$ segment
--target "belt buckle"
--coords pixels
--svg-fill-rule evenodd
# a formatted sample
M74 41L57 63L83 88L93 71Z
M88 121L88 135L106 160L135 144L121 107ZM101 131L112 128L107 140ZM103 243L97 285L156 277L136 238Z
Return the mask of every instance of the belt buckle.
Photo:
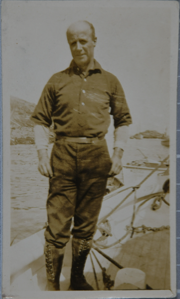
M94 140L94 138L81 137L81 140L85 141L85 143L94 144L96 140Z
M85 142L83 143L87 143L87 138L85 137L80 137L80 140L83 141Z

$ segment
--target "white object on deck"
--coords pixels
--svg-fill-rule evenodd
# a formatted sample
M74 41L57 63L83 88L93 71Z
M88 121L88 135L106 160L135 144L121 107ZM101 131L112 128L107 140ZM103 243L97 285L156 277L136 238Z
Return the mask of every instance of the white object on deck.
M146 274L142 271L138 269L134 268L125 268L120 270L119 270L116 275L114 286L114 289L120 289L120 286L123 284L131 284L134 286L135 286L140 289L146 289Z

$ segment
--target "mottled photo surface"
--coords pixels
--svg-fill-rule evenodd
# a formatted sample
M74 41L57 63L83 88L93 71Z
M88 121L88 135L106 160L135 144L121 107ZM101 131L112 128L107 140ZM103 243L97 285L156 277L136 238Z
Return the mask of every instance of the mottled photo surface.
M136 1L132 2L110 1L101 2L87 1L2 1L2 67L3 89L3 174L4 178L3 199L3 294L17 298L65 298L82 298L151 297L171 297L176 295L175 225L176 199L175 183L176 179L175 163L176 151L176 123L178 35L178 3L170 1Z

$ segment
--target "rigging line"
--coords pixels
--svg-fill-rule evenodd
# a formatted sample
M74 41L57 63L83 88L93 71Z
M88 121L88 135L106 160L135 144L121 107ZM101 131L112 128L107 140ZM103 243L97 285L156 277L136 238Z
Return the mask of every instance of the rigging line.
M163 202L169 206L170 206L170 203L167 202L163 196L162 201L165 201Z
M130 195L133 194L134 190L133 190L129 193L128 194L119 204L106 215L100 219L97 225L100 225L103 221L104 223L104 219L105 220L112 214L117 210L117 207L118 209Z
M154 197L158 195L161 195L165 193L163 192L156 192L158 193L151 194L137 199L137 203L140 200L144 200L137 208L134 215L134 219L137 213L141 206L142 206L148 201ZM101 249L107 249L114 246L119 243L128 236L129 232L129 230L125 235L113 243L108 245L98 244L98 242L94 241L95 245L99 247ZM168 202L167 203L169 206ZM134 221L133 219L133 223Z
M140 207L141 207L147 202L155 196L152 197L148 196L148 198L147 198L141 203L139 205L135 211L133 212L133 216L132 217L133 221L131 221L132 225L131 226L132 230L131 237L132 239L134 232L133 222L134 224L135 216L136 216L138 211L139 211Z
M149 195L149 197L145 199L142 203L140 203L135 212L136 215L137 213L140 208L141 207L148 201L153 198L156 196L154 196L150 197ZM160 193L160 192L159 191L159 193Z
M113 243L106 246L104 245L98 244L95 240L94 242L96 245L97 246L101 248L102 249L107 249L114 246L115 245L119 243L124 239L127 237L130 232L128 231L125 235ZM137 208L135 212L134 219L140 207L142 206L148 201L154 197L155 196L151 197L150 196L149 194L148 198L145 199ZM162 192L157 192L159 193L154 193L154 195L156 194L160 195L158 194L162 194Z
M120 269L123 269L123 267L114 260L100 250L96 247L93 246L93 250L94 249L99 253L105 258Z
M137 198L136 193L137 195L137 189L135 189L134 194L134 198L133 211L131 222L131 226L132 228L135 219L136 211L136 207L135 206Z
M92 253L94 257L95 257L96 261L101 269L102 271L103 269L103 268L96 256L93 250Z
M117 210L117 207L118 209L130 195L134 193L132 192L135 192L136 189L141 187L141 185L156 171L159 167L160 169L161 164L163 163L169 158L169 154L164 160L162 160L160 165L157 165L143 180L136 186L132 187L133 189L119 204L106 215L99 220L98 225L101 223Z
M113 243L106 246L105 245L97 244L95 240L94 242L95 244L102 249L107 249L114 246L115 245L119 243L129 235L129 231L127 232L126 233L124 236Z
M114 280L112 280L110 279L110 275L109 275L106 273L107 269L101 265L94 252L92 251L95 258L101 269L102 273L102 275L103 283L106 289L110 290L112 286L113 287L114 285Z
M160 166L169 158L169 154L165 159L161 161L161 164L156 166L152 171L153 172L151 172L140 182L139 187L154 173L159 167L160 169Z
M137 203L144 200L153 198L157 196L164 195L164 192L162 191L154 193L153 193L137 198L137 202L135 203Z
M140 204L139 205L136 210L136 215L138 211L141 206L143 205L149 200L155 197L161 196L162 200L168 205L170 206L170 204L164 199L163 195L165 195L165 193L163 192L156 192L158 193L154 193L147 196L149 197L147 198Z
M92 258L91 251L90 254L90 258L93 270L94 278L95 278L96 286L97 290L99 290L99 287L96 273L93 260Z
M104 201L120 193L128 190L129 189L133 188L133 186L128 187L124 189L123 188L122 186L117 189L104 196L103 201Z
M149 159L148 158L138 147L137 150L139 150L144 157L145 159Z

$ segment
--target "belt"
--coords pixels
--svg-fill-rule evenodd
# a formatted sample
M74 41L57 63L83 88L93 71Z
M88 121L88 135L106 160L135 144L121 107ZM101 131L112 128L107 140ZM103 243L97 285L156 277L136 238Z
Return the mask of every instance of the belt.
M94 144L99 142L100 141L104 140L104 137L99 138L99 137L90 138L86 137L76 137L60 136L56 135L56 140L64 140L69 142L80 143Z

